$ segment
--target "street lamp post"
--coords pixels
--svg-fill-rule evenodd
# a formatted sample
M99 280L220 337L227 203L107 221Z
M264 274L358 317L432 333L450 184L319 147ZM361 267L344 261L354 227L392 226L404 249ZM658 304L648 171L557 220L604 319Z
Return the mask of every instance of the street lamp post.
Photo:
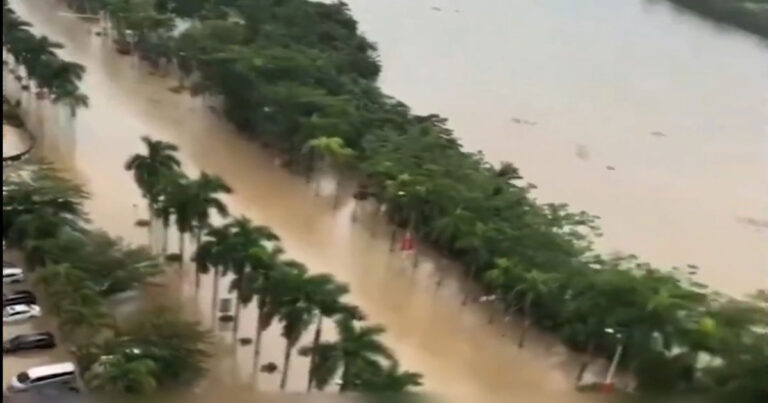
M615 352L611 363L605 378L605 385L611 385L619 362L624 349L624 345L623 334L615 329L611 328L606 328L605 331L607 333L615 336L618 340L619 344Z

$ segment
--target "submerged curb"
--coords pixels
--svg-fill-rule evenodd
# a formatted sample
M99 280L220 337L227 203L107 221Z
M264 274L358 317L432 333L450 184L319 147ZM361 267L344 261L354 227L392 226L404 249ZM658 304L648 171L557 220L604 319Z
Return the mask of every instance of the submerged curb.
M34 148L36 144L36 139L34 135L25 130L8 125L4 124L3 129L4 135L6 130L11 129L19 133L20 135L28 137L28 147L20 152L15 154L7 155L3 154L3 165L11 164L22 160L26 158L31 152ZM2 146L5 148L5 145Z

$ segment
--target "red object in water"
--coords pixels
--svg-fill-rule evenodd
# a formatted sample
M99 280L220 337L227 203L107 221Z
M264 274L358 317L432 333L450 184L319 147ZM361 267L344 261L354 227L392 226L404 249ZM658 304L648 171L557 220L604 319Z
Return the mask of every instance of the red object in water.
M401 243L400 247L401 251L409 251L414 249L414 242L412 237L409 231L407 231L401 242Z
M615 385L612 383L605 383L601 385L600 390L603 393L610 394L614 392L615 392Z

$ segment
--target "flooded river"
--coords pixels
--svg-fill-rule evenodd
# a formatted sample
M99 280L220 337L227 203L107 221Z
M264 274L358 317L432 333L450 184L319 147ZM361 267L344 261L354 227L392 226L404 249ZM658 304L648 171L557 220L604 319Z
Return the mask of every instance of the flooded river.
M468 149L484 149L489 159L515 161L539 188L542 199L566 201L604 217L606 247L632 251L661 264L698 263L711 282L736 292L755 287L765 266L765 236L735 221L738 216L764 216L766 175L760 99L767 91L764 48L742 35L719 32L703 24L636 1L593 1L575 8L565 1L541 2L526 1L436 2L390 0L349 2L363 29L381 45L385 89L413 105L417 112L435 111L447 115ZM67 15L59 3L51 0L11 0L12 6L39 31L65 43L61 56L83 63L88 70L82 85L92 104L73 121L65 111L29 101L27 120L32 130L43 133L41 148L75 171L94 194L89 209L96 224L137 243L146 241L146 231L132 226L143 213L143 202L123 164L129 155L142 150L139 137L146 134L179 144L185 170L204 170L222 176L236 191L228 200L232 210L276 230L290 256L307 264L312 271L332 273L351 287L350 300L360 305L372 320L387 326L386 339L406 368L425 374L424 390L447 402L576 402L583 399L572 390L578 361L546 335L535 334L526 350L516 349L517 323L488 325L484 306L460 306L462 290L449 263L427 256L414 271L402 257L388 252L388 229L383 225L352 224L349 202L334 212L330 198L315 198L313 188L274 165L274 157L242 137L208 110L203 101L167 91L175 81L150 74L134 60L117 55L108 43L91 34L89 26ZM223 353L213 369L218 378L250 379L252 346L242 346L235 355ZM262 361L280 363L284 345L275 324L265 338ZM288 389L301 392L306 383L307 359L295 357ZM203 390L220 400L245 401L234 389L204 382ZM240 336L253 336L255 309L246 309ZM208 313L211 281L208 277L197 300L201 312ZM261 389L276 391L278 375L261 376ZM579 145L589 156L583 160L574 155ZM448 279L438 288L435 282L444 275Z
M726 292L741 293L768 286L768 231L745 224L744 218L768 219L768 44L741 32L726 29L672 8L666 1L634 0L385 0L347 0L365 35L378 43L384 67L381 82L384 89L413 107L417 113L439 113L446 116L468 150L482 150L491 161L513 160L527 180L538 185L537 195L544 201L568 202L575 208L599 215L605 235L599 245L606 250L634 253L655 264L667 266L693 264L701 267L700 279Z

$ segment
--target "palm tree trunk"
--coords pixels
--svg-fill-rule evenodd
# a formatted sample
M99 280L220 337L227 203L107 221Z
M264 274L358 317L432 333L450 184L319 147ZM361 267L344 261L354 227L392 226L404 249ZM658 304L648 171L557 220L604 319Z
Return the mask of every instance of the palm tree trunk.
M254 344L254 350L253 369L254 381L258 387L258 375L260 360L261 345L264 328L263 330L262 325L262 309L258 308L257 317L256 334Z
M241 286L239 284L236 292L235 301L235 312L234 316L232 336L233 336L233 341L236 341L237 339L239 323L239 319L241 307L240 298L240 291Z
M290 363L293 346L291 343L287 342L284 357L283 369L280 384L280 389L282 392L286 388Z
M212 302L211 306L212 318L212 324L215 329L217 321L217 307L218 303L219 283L219 270L218 266L214 266L213 270L214 280L213 278Z
M148 231L148 245L151 252L153 250L152 245L153 245L152 238L152 221L153 213L152 215L153 207L152 203L148 201L148 217L147 215L148 225L147 227Z
M183 268L185 256L184 250L185 248L185 239L184 237L185 233L181 231L179 231L179 253L180 257L179 262L179 270L182 270Z
M310 358L309 373L307 387L307 392L310 392L312 388L314 380L313 377L313 369L316 358L316 350L319 343L321 339L322 326L323 316L319 316L313 340L311 353Z
M164 257L167 253L168 249L169 225L167 221L163 223L163 227L164 231L163 236L162 247L161 251Z
M197 295L199 291L200 286L201 276L200 272L196 269L195 272L195 295ZM196 250L199 250L201 242L202 234L202 230L198 229L196 232L195 246Z
M339 390L340 394L344 392L348 389L349 385L349 373L348 366L345 362L344 365L342 372L341 379L341 384Z

